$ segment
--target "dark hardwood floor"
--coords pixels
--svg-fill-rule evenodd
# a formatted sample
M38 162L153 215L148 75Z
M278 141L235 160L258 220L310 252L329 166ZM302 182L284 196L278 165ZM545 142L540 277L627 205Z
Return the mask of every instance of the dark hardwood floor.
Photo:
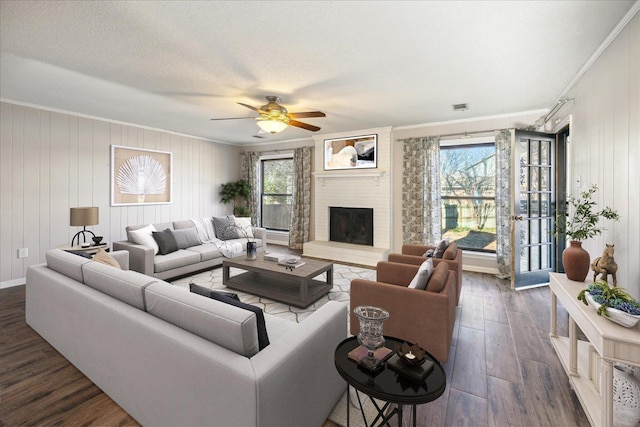
M546 287L516 292L509 289L507 283L490 275L465 272L462 297L458 311L450 357L445 366L449 384L443 396L436 401L418 407L417 426L589 426L588 422L548 339L549 319L549 291ZM139 425L134 420L27 325L24 310L25 286L0 290L0 426L35 425L100 425L104 426ZM559 310L559 333L566 334L567 314L560 305Z

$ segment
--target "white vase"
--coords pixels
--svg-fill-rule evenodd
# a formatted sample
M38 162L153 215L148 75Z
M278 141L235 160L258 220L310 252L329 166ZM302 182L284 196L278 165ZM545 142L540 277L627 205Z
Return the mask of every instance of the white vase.
M635 427L640 421L640 382L634 374L635 367L624 365L614 365L613 374L613 401L614 423L614 427Z

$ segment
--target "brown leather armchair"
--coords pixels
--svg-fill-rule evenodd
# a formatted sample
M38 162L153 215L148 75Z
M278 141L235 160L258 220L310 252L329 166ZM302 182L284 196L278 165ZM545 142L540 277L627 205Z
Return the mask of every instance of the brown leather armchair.
M428 290L407 288L420 267L415 265L381 261L377 265L377 282L361 279L351 280L350 301L350 333L356 336L359 331L359 322L352 309L361 305L370 305L383 308L391 314L383 324L384 334L418 344L429 352L442 363L447 361L452 339L456 306L455 300L456 292L455 276L444 263L436 266L427 283L427 289L441 289L437 292Z
M456 277L456 306L459 302L461 293L462 277L462 250L460 250L455 242L451 242L445 251L442 258L433 258L434 267L444 261L454 273ZM387 257L389 262L394 262L417 265L421 265L426 258L424 254L427 250L436 248L434 246L410 244L403 245L401 254L391 254Z

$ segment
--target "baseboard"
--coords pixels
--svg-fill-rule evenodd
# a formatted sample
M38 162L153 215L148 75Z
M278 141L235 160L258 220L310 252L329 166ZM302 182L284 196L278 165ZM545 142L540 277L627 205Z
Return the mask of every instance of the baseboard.
M18 278L20 279L15 279L7 281L0 282L0 289L23 285L26 283L26 278Z
M463 264L463 271L477 272L480 273L495 274L495 275L499 274L499 270L495 268L479 266L467 266Z

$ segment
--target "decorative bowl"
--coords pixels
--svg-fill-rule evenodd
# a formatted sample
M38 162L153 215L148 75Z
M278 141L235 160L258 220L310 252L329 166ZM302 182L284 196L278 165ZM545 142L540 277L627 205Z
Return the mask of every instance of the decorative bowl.
M624 311L609 307L607 307L607 312L610 317L602 316L613 322L628 328L634 327L640 320L640 315L632 315ZM585 296L587 300L592 307L597 310L601 305L594 300L589 292L585 292Z
M424 363L426 359L426 355L425 350L416 344L410 345L405 341L400 347L396 348L396 353L400 360L409 365L414 366L418 366Z
M293 256L285 258L284 262L288 264L295 264L299 262L300 261L300 257L296 256Z
M95 245L99 245L103 238L103 236L96 236L92 237L94 244Z

